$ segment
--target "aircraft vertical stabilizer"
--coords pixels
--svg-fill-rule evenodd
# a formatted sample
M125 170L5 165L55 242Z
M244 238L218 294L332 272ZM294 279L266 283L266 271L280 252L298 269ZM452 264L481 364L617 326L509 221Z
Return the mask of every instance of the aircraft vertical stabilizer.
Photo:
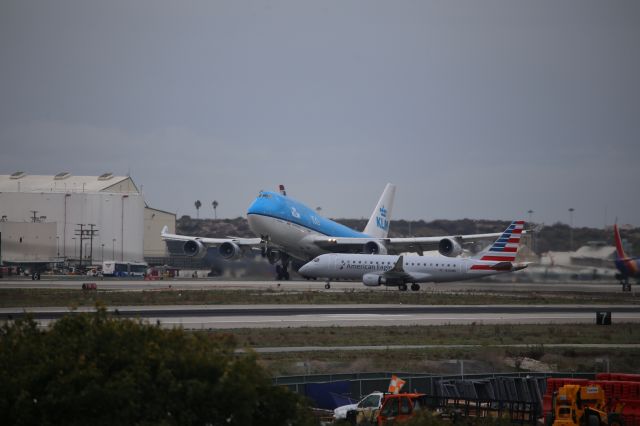
M616 248L616 253L618 258L621 259L626 259L627 257L623 247L617 223L615 224L614 225L614 232Z
M394 184L388 183L385 188L368 222L364 230L364 233L372 237L379 238L386 238L388 234L396 187Z
M486 250L473 257L483 261L512 262L515 261L520 244L520 242L525 222L521 220L517 220L512 222L499 238ZM475 266L471 269L481 269Z

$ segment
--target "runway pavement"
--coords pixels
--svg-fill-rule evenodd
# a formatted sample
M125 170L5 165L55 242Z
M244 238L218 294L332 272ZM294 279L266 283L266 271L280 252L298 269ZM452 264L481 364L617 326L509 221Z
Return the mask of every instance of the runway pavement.
M596 311L602 310L612 312L613 322L640 322L640 308L632 305L600 306L580 305L475 305L471 306L413 305L228 305L224 306L165 306L109 307L110 311L123 317L139 318L168 327L180 326L187 329L271 328L276 327L380 326L405 325L478 324L523 323L595 323ZM30 308L26 309L4 308L0 310L0 319L5 320L22 316L29 311L43 326L71 311L65 308ZM90 312L93 308L82 308L73 312Z
M324 281L304 280L284 281L262 280L234 280L218 278L210 279L176 279L153 281L135 280L101 279L92 277L54 278L43 276L40 281L33 281L29 279L0 279L0 289L15 288L38 288L81 289L82 283L87 282L96 283L100 289L107 290L130 291L173 289L204 289L249 290L266 289L300 291L325 291L342 292L347 290L360 291L389 291L398 292L397 288L391 287L366 287L360 282L331 282L331 290L324 290ZM421 284L421 291L467 291L554 292L621 293L621 286L614 282L596 282L590 281L570 282L519 283L486 281L472 282L462 281L462 282L431 284ZM636 292L638 286L632 286L632 295Z

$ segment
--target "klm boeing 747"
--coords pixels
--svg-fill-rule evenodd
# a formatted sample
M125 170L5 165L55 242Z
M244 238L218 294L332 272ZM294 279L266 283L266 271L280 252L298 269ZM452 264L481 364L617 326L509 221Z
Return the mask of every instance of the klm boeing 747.
M250 229L259 238L213 238L168 234L166 227L162 232L163 240L184 241L183 250L186 255L202 259L206 255L208 247L217 247L221 257L228 259L240 258L246 250L260 249L272 264L279 263L277 270L279 279L289 279L288 268L290 261L294 260L294 267L299 266L323 253L349 253L390 254L410 251L422 253L427 250L438 250L442 255L455 257L461 253L463 244L499 236L499 233L434 237L388 238L389 229L396 185L388 183L385 188L364 230L360 232L321 216L314 210L286 195L282 184L279 192L261 191L247 211L247 218Z

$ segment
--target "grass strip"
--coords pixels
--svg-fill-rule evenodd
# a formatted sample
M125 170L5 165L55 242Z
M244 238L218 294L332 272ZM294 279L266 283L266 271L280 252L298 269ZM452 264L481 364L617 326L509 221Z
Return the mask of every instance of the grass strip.
M263 347L306 346L412 345L430 344L435 345L493 345L524 344L533 346L548 344L619 344L640 343L640 327L632 323L622 323L611 326L600 326L593 324L504 324L486 325L476 324L466 325L355 327L318 327L259 329L236 329L232 332L240 346Z
M0 307L22 307L55 306L66 307L93 306L98 302L108 305L160 305L193 304L214 305L237 304L398 304L453 305L512 304L640 304L640 296L617 293L579 293L559 292L553 293L531 292L506 292L497 293L473 291L455 292L433 291L408 292L390 291L356 291L350 290L342 292L311 291L261 290L224 290L210 289L194 290L172 289L133 291L103 290L44 289L0 289Z

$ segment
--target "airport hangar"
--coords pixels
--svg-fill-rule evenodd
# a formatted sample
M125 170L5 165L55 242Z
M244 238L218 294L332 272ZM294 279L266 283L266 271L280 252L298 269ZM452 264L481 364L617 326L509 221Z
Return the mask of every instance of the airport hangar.
M104 260L129 261L134 262L153 259L160 263L167 258L167 248L160 236L162 227L166 225L171 232L175 232L176 214L148 207L141 192L130 176L115 176L111 173L105 173L99 176L75 176L65 171L56 175L30 175L24 172L17 172L10 175L0 175L0 264L51 263L65 262L69 265L100 263Z

